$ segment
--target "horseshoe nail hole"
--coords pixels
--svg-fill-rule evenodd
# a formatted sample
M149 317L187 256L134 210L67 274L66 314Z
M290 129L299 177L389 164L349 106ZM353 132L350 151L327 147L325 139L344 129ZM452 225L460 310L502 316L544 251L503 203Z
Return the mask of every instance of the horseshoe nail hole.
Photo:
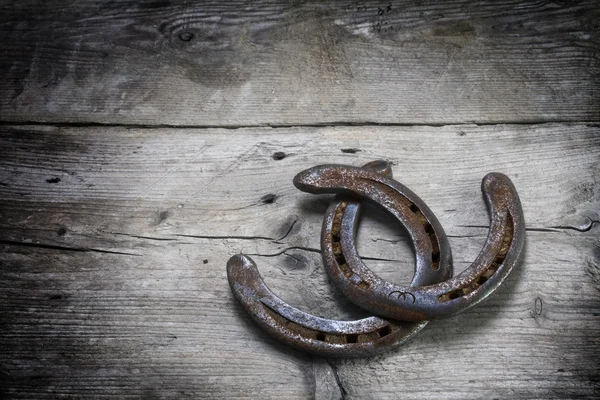
M332 233L332 241L338 243L336 242L340 242L341 238L340 232L338 231L336 231Z
M425 223L425 229L426 233L430 236L432 236L434 233L433 226L432 228L431 224L427 223L426 225Z
M273 159L276 160L280 160L284 159L287 155L283 152L275 152L272 156Z
M337 263L340 267L340 269L343 264L347 265L344 255L341 253L336 253L335 255L335 259Z
M333 241L332 244L332 250L334 254L340 254L342 253L342 249L341 244L340 242Z
M410 210L415 213L420 211L418 207L418 206L413 203L411 203L410 206Z
M432 253L432 269L437 271L440 267L439 263L440 259L440 253L437 251L436 251Z
M358 283L357 287L362 290L365 290L369 288L370 284L364 281L362 281Z
M343 263L345 264L339 264L339 267L342 272L346 278L350 278L353 274L353 272L347 263Z
M347 343L358 343L358 335L354 334L350 334L346 336L346 339Z
M382 337L386 336L392 333L392 330L389 325L386 325L378 331L379 336Z
M324 333L320 332L318 334L317 332L316 338L317 340L322 341L326 341L326 335Z
M448 294L448 298L451 300L455 299L459 297L460 297L460 290L456 290L454 291L453 291Z
M476 284L479 286L484 284L488 279L486 276L480 275L476 280Z
M463 294L463 289L456 289L439 296L438 299L439 301L444 302L456 299L462 296Z

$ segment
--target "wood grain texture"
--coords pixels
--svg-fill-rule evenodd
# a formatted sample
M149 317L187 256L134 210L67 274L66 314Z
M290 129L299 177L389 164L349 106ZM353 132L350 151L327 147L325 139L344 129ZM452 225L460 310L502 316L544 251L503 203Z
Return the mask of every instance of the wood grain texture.
M600 244L598 240L600 199L600 126L592 124L544 124L534 125L309 128L193 129L64 128L48 126L1 127L0 137L0 393L8 398L132 398L155 399L206 398L451 398L593 398L600 395ZM524 261L496 293L480 305L457 317L433 322L410 343L384 356L361 360L325 360L302 354L277 343L255 326L233 298L226 279L225 262L238 251L253 255L268 285L285 300L306 311L329 318L355 318L363 315L328 284L318 250L320 221L330 198L297 192L290 181L296 172L318 163L333 162L359 165L379 157L393 161L395 177L414 190L434 211L450 237L457 273L474 260L485 241L489 220L479 187L482 177L491 170L509 174L519 191L527 223L527 241ZM414 257L405 233L384 214L369 207L360 228L359 249L371 268L383 277L399 283L410 280Z
M233 2L109 1L3 1L0 6L0 120L185 126L226 126L356 124L371 123L396 124L499 123L600 120L599 84L600 12L596 1L493 1L289 2L285 1Z

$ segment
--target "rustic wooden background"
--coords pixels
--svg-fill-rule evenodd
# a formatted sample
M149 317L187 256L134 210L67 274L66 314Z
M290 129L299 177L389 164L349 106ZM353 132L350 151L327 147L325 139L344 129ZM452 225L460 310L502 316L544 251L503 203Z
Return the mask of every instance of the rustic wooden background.
M119 399L248 398L387 399L600 398L600 7L597 1L496 1L288 2L280 0L227 2L121 1L4 1L0 1L0 397L14 399L96 398ZM490 170L508 173L520 193L528 228L524 260L497 293L475 308L453 318L432 322L422 333L396 351L371 359L333 360L313 357L278 344L254 325L233 298L226 279L225 262L239 251L254 256L267 283L285 300L306 311L330 318L355 318L363 315L329 285L319 256L319 226L330 197L301 194L290 182L297 171L327 161L357 165L380 158L394 162L395 176L421 196L436 213L450 238L457 272L475 259L485 240L489 222L479 183ZM375 208L368 209L361 226L359 249L373 271L394 282L409 282L415 261L405 232Z

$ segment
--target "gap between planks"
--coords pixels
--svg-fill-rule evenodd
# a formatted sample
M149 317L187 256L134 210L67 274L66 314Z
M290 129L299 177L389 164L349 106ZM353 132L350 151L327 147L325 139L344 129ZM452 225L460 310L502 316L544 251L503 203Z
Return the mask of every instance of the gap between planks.
M225 124L221 125L191 125L187 124L183 125L171 124L141 124L129 123L125 124L115 123L87 122L50 122L28 121L0 121L0 127L13 127L32 126L66 128L91 128L95 127L145 129L179 129L183 130L200 129L219 129L236 130L241 129L264 128L282 129L344 127L435 127L437 128L451 126L486 126L507 125L530 126L552 124L577 125L584 125L600 127L600 122L591 120L572 121L547 119L536 121L482 122L465 121L460 123L422 123L418 122L404 123L380 123L372 121L356 122L328 122L309 124L251 124L245 125L233 124L229 125Z

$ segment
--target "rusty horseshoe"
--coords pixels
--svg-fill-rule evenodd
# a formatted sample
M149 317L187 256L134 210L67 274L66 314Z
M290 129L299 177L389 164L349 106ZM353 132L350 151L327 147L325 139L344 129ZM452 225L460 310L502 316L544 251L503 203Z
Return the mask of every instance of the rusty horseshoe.
M341 250L338 254L339 268L326 268L333 282L354 303L378 315L405 321L420 321L453 315L478 303L496 290L517 263L525 241L525 223L519 197L510 179L501 173L490 173L483 178L482 189L490 214L491 223L487 240L481 252L472 265L454 278L438 283L403 287L383 280L367 268L356 254L354 235L356 230L358 209L353 203L345 208L339 240ZM422 263L429 261L432 269L444 268L443 262L450 259L449 250L445 255L445 234L433 215L420 199L404 186L390 178L366 169L339 165L321 165L303 171L294 178L295 187L310 193L350 193L370 200L401 220L409 231L414 242L417 258L417 274L423 267ZM418 254L429 252L425 261L419 259ZM413 230L408 228L418 221L420 225Z
M374 316L354 321L343 321L320 318L297 309L286 303L272 292L263 281L255 263L250 257L241 254L231 257L227 264L227 273L230 286L237 300L260 327L279 340L295 348L327 357L355 357L375 355L404 343L424 327L428 321L404 322L381 318ZM323 225L321 242L324 262L328 271L342 271L344 263L340 257L341 251L342 221L349 221L354 228L361 206L360 202L354 199L337 197L327 211ZM451 276L451 257L449 248L444 235L439 245L444 254L433 269L430 255L419 248L416 252L418 260L412 285L417 286L441 282ZM391 165L384 161L376 161L362 167L375 175L391 175ZM420 226L413 217L404 222L409 230L415 230ZM355 262L361 262L357 253L351 251L347 253L353 269Z

